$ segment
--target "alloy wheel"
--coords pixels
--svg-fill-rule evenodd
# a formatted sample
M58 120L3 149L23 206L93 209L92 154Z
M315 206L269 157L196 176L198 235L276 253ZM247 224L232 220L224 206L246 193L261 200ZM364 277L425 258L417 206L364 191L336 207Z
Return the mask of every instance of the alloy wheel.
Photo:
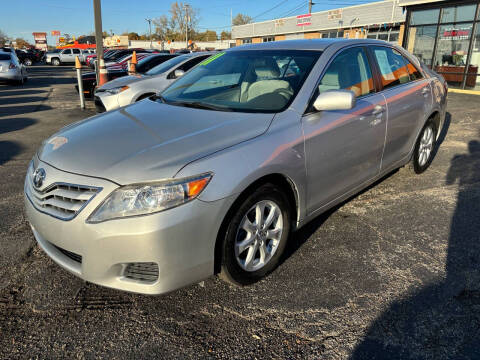
M238 228L234 247L236 260L243 270L251 272L256 271L262 268L271 260L277 249L280 243L284 227L282 212L279 205L270 200L262 200L252 206L242 219Z
M433 149L434 137L434 132L432 126L427 126L424 130L423 134L420 141L420 145L418 151L418 163L420 166L424 166L428 161L431 155Z

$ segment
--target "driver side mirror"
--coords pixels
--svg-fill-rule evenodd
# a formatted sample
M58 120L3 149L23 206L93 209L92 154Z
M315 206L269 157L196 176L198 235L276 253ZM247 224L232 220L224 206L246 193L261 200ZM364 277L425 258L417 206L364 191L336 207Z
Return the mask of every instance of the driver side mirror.
M313 107L318 111L327 110L350 110L355 106L356 102L356 97L353 91L347 90L327 90L326 92L320 93L313 103Z
M178 78L184 75L186 73L183 71L184 70L178 69L174 71L174 77L177 78Z

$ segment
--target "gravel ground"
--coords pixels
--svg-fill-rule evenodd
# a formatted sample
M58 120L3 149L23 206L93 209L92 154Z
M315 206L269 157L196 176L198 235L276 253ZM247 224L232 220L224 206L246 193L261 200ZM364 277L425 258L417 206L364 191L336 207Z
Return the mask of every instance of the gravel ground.
M480 97L450 93L447 120L435 160L427 172L417 177L405 168L394 172L357 196L323 215L294 235L282 265L266 279L250 287L238 288L229 286L215 277L164 296L152 297L114 291L81 281L54 264L37 246L24 218L22 187L27 165L41 141L64 125L93 115L93 105L89 101L87 110L80 111L74 88L74 72L68 67L35 66L30 68L30 81L22 87L0 85L0 258L0 358L190 358L251 359L256 358L321 359L480 359L480 134Z

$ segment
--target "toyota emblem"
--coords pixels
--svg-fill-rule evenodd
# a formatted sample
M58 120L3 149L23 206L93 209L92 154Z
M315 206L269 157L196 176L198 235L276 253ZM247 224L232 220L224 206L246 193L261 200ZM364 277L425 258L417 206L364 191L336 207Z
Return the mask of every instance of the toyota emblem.
M46 177L46 173L44 169L42 168L37 168L33 175L33 183L36 188L40 188L42 185Z

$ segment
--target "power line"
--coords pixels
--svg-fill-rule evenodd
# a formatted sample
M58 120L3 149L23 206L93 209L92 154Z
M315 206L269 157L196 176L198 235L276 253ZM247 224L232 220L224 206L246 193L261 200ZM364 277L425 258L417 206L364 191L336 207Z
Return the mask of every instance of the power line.
M265 11L258 15L253 17L252 20L257 18L277 8L288 1L289 0L284 0L282 1L273 7Z

